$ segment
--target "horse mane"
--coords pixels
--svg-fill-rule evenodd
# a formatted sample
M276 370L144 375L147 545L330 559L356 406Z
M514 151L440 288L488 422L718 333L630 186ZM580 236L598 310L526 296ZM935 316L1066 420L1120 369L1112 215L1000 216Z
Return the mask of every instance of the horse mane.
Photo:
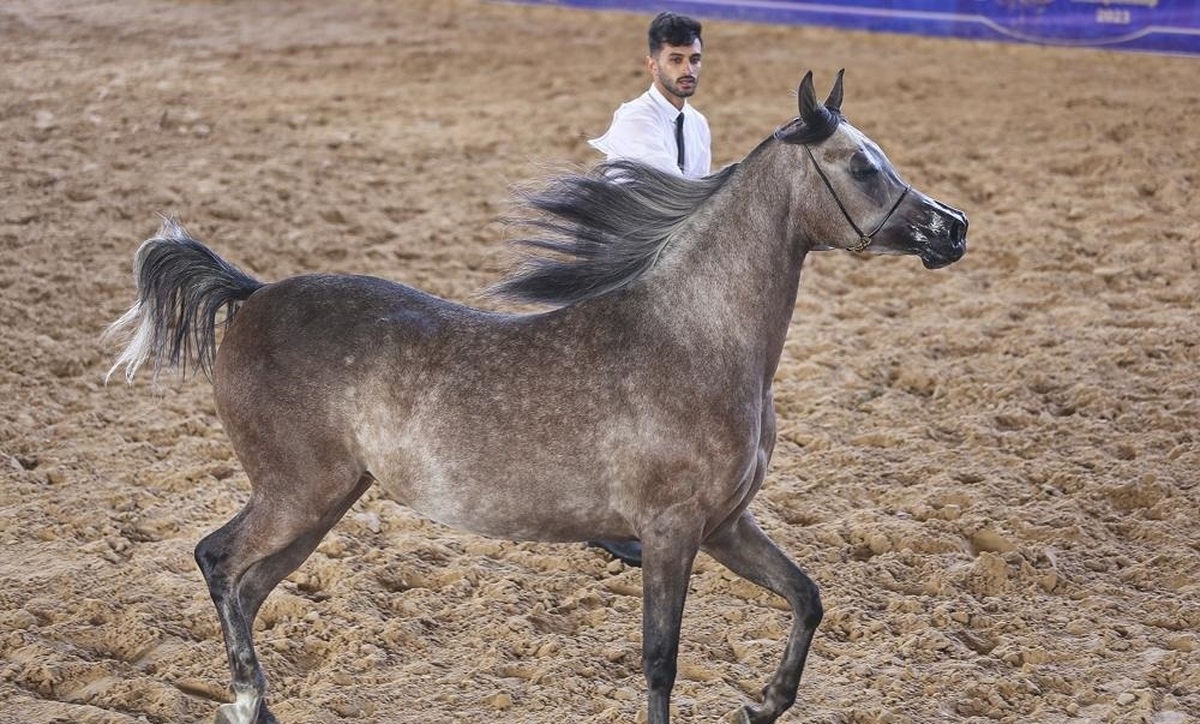
M702 179L687 179L630 160L604 162L587 171L558 178L539 190L518 193L535 216L521 221L544 235L514 240L515 245L531 249L512 274L488 290L489 294L521 302L531 302L560 307L595 298L629 285L651 269L681 226L730 179L737 164Z

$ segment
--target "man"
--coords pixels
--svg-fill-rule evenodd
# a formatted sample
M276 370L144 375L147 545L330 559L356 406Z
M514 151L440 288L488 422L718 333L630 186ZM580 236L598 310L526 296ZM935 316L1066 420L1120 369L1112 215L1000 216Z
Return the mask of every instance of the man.
M702 53L701 24L693 18L670 12L662 12L653 19L648 30L649 52L645 63L652 79L652 86L639 97L620 106L614 114L611 126L604 135L588 143L606 155L608 160L626 159L639 161L663 170L691 178L700 178L709 175L711 164L711 135L706 118L687 102L698 86Z
M611 160L636 160L665 171L691 178L700 178L709 175L711 164L711 137L707 119L687 102L698 85L702 52L701 24L692 18L670 12L662 12L653 19L648 30L649 53L645 63L652 79L652 86L639 97L621 105L615 113L610 127L604 135L588 142ZM628 565L641 566L641 544L637 541L598 541L590 543L605 550Z

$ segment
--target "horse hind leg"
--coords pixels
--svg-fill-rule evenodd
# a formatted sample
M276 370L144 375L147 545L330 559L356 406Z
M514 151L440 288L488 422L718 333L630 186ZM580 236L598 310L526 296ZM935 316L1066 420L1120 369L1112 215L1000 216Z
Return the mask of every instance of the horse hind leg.
M763 690L762 706L745 705L741 710L739 720L748 724L769 724L776 721L794 702L812 638L823 614L817 586L762 531L749 513L745 511L734 523L704 543L703 550L738 575L785 598L792 609L793 619L783 658L771 680Z
M282 579L301 565L327 533L371 484L373 478L363 473L353 485L333 490L316 485L259 486L245 507L233 519L201 541L195 549L195 558L205 578L221 624L231 672L235 702L218 707L215 724L269 724L276 721L265 705L266 682L253 645L252 626L263 601ZM287 499L262 493L268 489L289 492ZM296 495L303 490L312 491L306 496Z
M217 724L254 724L260 720L262 695L265 691L265 680L254 650L251 633L252 619L245 615L237 590L237 583L245 569L238 552L238 542L245 537L243 533L247 524L252 524L256 517L252 501L229 522L203 539L195 548L195 558L205 578L220 621L233 681L234 703L220 706L215 720ZM270 722L269 713L262 711L263 718Z

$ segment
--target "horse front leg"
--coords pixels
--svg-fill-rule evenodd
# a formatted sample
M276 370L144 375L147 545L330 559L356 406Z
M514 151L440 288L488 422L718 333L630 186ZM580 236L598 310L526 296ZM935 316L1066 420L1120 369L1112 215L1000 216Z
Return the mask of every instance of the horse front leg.
M814 633L823 615L818 589L814 582L789 559L766 535L749 512L744 512L732 524L705 542L702 548L715 559L736 574L785 598L792 608L793 620L783 658L772 679L763 690L763 702L760 708L747 704L740 712L742 721L751 724L771 724L793 704Z
M698 547L698 542L680 540L677 536L648 535L643 539L642 552L643 592L643 670L648 689L648 724L668 724L670 698L677 672L677 660L682 616L692 567Z

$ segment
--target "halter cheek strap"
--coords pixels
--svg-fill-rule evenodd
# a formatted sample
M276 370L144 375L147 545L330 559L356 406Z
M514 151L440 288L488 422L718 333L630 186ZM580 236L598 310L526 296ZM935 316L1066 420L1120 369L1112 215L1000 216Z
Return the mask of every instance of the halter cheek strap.
M852 252L860 252L866 249L873 241L874 237L890 219L911 190L911 184L906 184L904 189L883 218L870 233L865 234L853 219L833 187L829 179L816 159L808 145L804 145L804 148L817 172L847 221L859 237L859 243L845 249Z

